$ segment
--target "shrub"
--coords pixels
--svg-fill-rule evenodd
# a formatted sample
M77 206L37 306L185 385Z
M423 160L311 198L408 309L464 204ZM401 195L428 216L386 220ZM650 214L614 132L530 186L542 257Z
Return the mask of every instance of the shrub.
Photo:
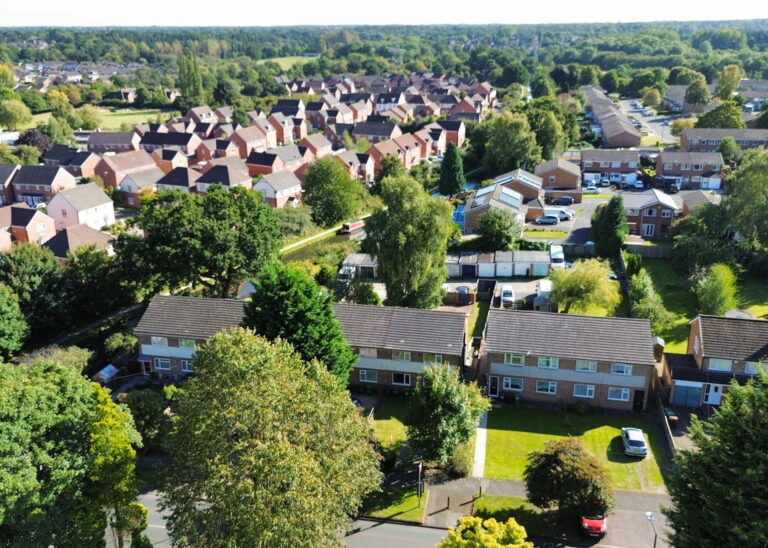
M475 440L473 437L469 442L458 444L454 455L448 460L447 472L456 477L467 477L471 472L474 464Z

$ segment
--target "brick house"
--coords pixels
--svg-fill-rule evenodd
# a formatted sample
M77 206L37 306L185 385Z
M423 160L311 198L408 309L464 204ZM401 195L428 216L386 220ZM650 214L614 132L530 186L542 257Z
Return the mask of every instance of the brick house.
M689 215L697 208L705 204L710 204L719 205L721 201L722 197L721 195L702 191L701 189L685 194L680 214L681 217Z
M198 135L194 133L178 133L174 132L170 133L148 132L141 138L140 147L144 150L151 153L154 150L162 148L173 148L179 150L188 157L193 155L202 141Z
M109 156L104 156L96 167L96 173L103 181L105 186L113 188L119 186L124 177L127 175L156 168L158 165L149 153L143 150L138 150Z
M494 209L505 211L517 219L519 226L523 227L525 220L525 209L522 195L518 192L501 184L497 184L479 189L468 198L464 208L464 223L462 228L465 233L472 233L477 230L480 218L488 212Z
M768 373L768 321L741 318L699 315L689 322L689 336L686 354L665 353L662 384L670 389L669 400L672 404L688 407L698 407L704 404L719 405L732 379L743 385L757 375L761 367Z
M45 153L41 158L43 165L48 166L62 167L75 177L92 177L95 173L95 168L101 158L94 153L63 145L55 145Z
M466 137L466 126L462 120L439 120L425 127L429 128L438 127L442 129L446 132L446 142L456 144L460 149L463 145Z
M0 164L0 205L11 204L15 202L12 183L14 177L20 166L13 164Z
M164 173L168 173L175 168L180 167L189 167L189 162L188 157L179 150L174 148L161 148L153 151L151 155L156 164Z
M182 168L180 167L173 170L164 176L155 183L157 190L179 190L185 193L192 193L196 192L196 181L201 177L200 173L190 168Z
M371 155L374 161L375 169L378 170L384 157L391 154L396 155L401 161L407 171L419 163L424 156L421 143L412 134L406 134L390 140L379 142L371 146L367 153Z
M222 330L240 325L243 318L243 302L239 300L156 295L151 301L135 329L134 333L138 340L140 354L138 360L142 365L142 370L145 375L154 374L162 378L177 380L193 372L192 361L197 346L204 343L211 337Z
M166 174L159 168L154 168L129 174L124 177L120 183L119 188L121 192L122 200L123 205L137 208L141 206L141 200L143 196L150 195L154 193L157 189L156 183Z
M219 165L213 167L200 176L196 181L196 192L203 195L211 185L217 184L228 190L235 187L240 187L248 189L252 188L252 177L245 171L231 166L223 165Z
M246 158L254 151L263 151L269 148L267 136L261 126L255 125L239 129L230 136L230 141L238 147L238 153L241 158ZM271 130L276 142L276 134L273 127L269 126Z
M349 170L350 176L354 179L369 182L373 180L374 174L374 163L372 158L369 154L359 153L354 150L346 150L334 156Z
M249 175L252 177L285 171L286 167L282 159L278 154L271 152L260 152L252 151L246 161Z
M405 95L401 92L385 92L377 95L374 104L374 108L377 113L381 114L391 110L400 105L406 102Z
M100 154L108 152L120 153L129 151L138 150L141 138L136 132L108 132L94 131L89 134L87 148L89 152Z
M206 105L194 107L187 112L184 118L187 121L191 121L197 124L206 123L214 124L218 122L218 117L212 108Z
M684 130L680 136L680 150L684 152L716 152L721 142L725 137L729 137L733 138L742 150L757 148L761 147L768 148L768 129L722 129L718 128L702 129L693 128Z
M115 217L113 201L96 183L80 184L73 188L63 190L55 195L48 204L47 209L49 216L55 220L57 230L62 230L67 227L78 224L84 224L96 230L100 230L115 223Z
M17 202L23 201L32 206L48 201L59 192L66 189L73 188L77 185L75 178L61 167L24 165L19 168L14 177L12 183L14 196Z
M43 246L51 250L56 258L63 262L67 260L70 253L74 253L81 247L92 245L98 250L104 250L110 256L114 254L112 243L114 239L112 235L102 232L84 224L77 224L66 227L60 231L53 237L44 243Z
M302 192L302 184L298 177L293 173L289 171L284 171L278 173L268 174L261 177L255 184L253 188L261 192L266 203L275 208L281 208L287 205L297 205L301 202Z
M484 334L485 348L480 366L482 375L486 378L488 396L506 399L518 396L524 400L554 404L561 401L573 404L582 403L592 406L626 410L646 410L653 378L656 374L654 355L654 344L649 320L637 319L585 316L544 312L492 309L489 313Z
M607 179L612 183L618 184L625 183L631 184L637 180L638 168L640 164L639 152L635 150L588 149L581 151L581 165L584 182L598 182L602 179Z
M281 112L272 112L267 120L275 130L278 145L293 143L294 135L294 123L293 118L284 116Z
M671 196L657 189L651 189L646 191L629 193L624 194L623 199L630 234L635 234L647 238L667 238L669 234L669 228L678 215L680 210Z
M407 392L413 388L425 367L431 364L445 363L454 367L458 376L464 363L465 351L466 319L463 314L443 311L339 303L334 305L334 310L343 329L346 340L359 357L348 382L353 389L363 390L390 391Z
M319 159L332 153L332 143L321 134L317 133L304 137L298 145L309 148L314 158Z
M0 233L8 234L8 237L3 237L2 248L7 251L11 242L18 243L28 242L42 244L56 235L56 229L54 220L46 214L34 208L29 207L26 203L22 203L0 207Z
M395 124L391 122L369 122L358 123L354 125L350 133L355 142L364 138L374 144L383 141L389 140L402 135L401 129Z
M665 151L658 155L656 163L656 178L668 184L673 184L680 188L720 189L722 184L721 170L724 162L722 156L719 152L669 152Z
M536 166L534 174L542 179L542 185L545 188L560 189L577 189L581 187L581 170L579 166L567 160L556 158Z

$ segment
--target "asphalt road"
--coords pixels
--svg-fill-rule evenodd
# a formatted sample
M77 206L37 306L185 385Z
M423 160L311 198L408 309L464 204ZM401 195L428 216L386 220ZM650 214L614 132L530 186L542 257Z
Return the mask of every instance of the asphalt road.
M678 140L671 133L669 125L663 125L669 123L677 118L686 117L680 114L670 115L663 115L645 116L642 112L631 105L631 99L620 100L621 109L628 115L631 115L643 124L649 135L659 137L663 142L674 143Z
M432 548L446 536L446 530L431 528L390 523L382 523L365 520L357 520L355 526L359 531L346 537L345 541L346 545L352 548L400 548L404 547L415 548Z

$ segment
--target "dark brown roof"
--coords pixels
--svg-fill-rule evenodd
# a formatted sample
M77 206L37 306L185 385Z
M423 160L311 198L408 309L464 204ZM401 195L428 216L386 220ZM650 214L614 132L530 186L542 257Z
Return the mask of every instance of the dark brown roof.
M207 339L224 329L240 325L243 318L243 301L231 299L202 298L178 296L164 296L158 295L153 298L135 329L136 335L149 335Z
M43 244L53 252L56 257L61 258L67 258L68 252L74 252L79 248L88 245L93 245L98 249L106 249L110 244L114 237L94 229L86 225L79 224L67 227Z
M768 321L714 316L699 315L692 322L701 321L702 347L702 355L709 357L751 361L756 361L768 359Z
M500 353L527 353L564 358L598 360L655 365L653 352L654 344L649 321L644 319L601 317L531 311L516 311L491 309L488 316L485 337L488 352Z
M335 313L343 328L347 340L350 345L357 347L405 350L411 351L435 353L460 356L463 351L466 319L464 314L444 311L339 303L334 306Z

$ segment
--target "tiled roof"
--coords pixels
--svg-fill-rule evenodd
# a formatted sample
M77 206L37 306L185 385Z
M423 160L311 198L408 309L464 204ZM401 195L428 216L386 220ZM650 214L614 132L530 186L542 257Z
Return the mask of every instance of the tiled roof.
M111 203L112 201L100 187L95 183L88 183L86 184L78 185L74 188L62 190L59 194L64 198L78 211L84 211L91 208Z
M88 145L131 145L134 141L134 132L106 132L96 131L89 134Z
M301 182L290 170L281 172L264 175L261 180L270 186L276 191L286 190L297 187L301 187Z
M620 162L624 163L639 162L639 150L628 150L596 149L587 149L581 151L581 158L582 162Z
M148 132L143 135L143 136L140 142L141 145L162 146L187 146L190 142L195 137L195 133L170 133Z
M692 210L700 205L710 203L719 203L721 200L721 196L716 194L708 194L701 190L696 190L686 194L683 198L684 204L688 206L688 208Z
M731 137L738 141L745 140L763 141L768 140L768 129L734 129L712 128L692 128L683 131L683 135L689 139L721 139L725 137Z
M662 152L660 155L660 161L663 163L694 164L709 165L723 165L724 162L721 153L717 152L679 152Z
M176 167L163 177L157 181L156 185L166 185L178 187L189 188L193 187L195 183L200 177L200 173L189 168L181 167Z
M601 317L531 311L517 311L490 309L488 317L485 336L487 351L497 353L523 353L572 359L586 359L654 365L653 348L654 344L649 321L644 319Z
M677 211L679 208L671 196L657 189L650 189L642 192L632 192L624 193L622 197L623 204L625 208L634 209L642 209L656 204L660 204Z
M701 321L702 338L701 342L703 355L709 357L732 359L750 361L768 360L768 321L714 316L700 315L691 322Z
M21 166L13 181L14 184L37 185L44 185L49 186L53 183L60 172L66 173L63 168L56 166L25 165Z
M218 183L224 186L229 186L238 185L246 182L250 182L251 178L248 173L231 166L223 165L218 165L213 167L200 177L196 183L205 183L209 184Z
M224 329L240 325L243 318L243 301L231 299L202 298L178 296L164 296L158 295L153 298L135 329L135 333L139 335L150 335L202 339L207 339Z
M581 177L581 171L578 165L563 159L555 158L535 167L535 174L538 175L550 172L556 169L565 171L577 176Z
M107 156L103 157L103 161L107 163L116 171L122 171L130 169L143 168L147 169L156 167L156 163L149 154L144 149L116 154L112 156Z
M364 122L356 124L352 130L352 136L374 136L387 138L391 136L395 127L395 123L387 122L380 123L376 122Z
M67 258L67 253L76 251L79 248L86 245L93 245L98 249L106 249L114 237L94 229L86 225L79 224L67 227L43 244L43 245L51 250L56 257L61 258Z
M148 187L154 186L165 174L160 168L152 168L127 175L125 179L129 179L135 183L139 190Z
M334 306L335 313L342 326L347 340L350 345L357 347L405 350L453 355L461 355L463 351L466 319L464 314L444 311L339 303Z

